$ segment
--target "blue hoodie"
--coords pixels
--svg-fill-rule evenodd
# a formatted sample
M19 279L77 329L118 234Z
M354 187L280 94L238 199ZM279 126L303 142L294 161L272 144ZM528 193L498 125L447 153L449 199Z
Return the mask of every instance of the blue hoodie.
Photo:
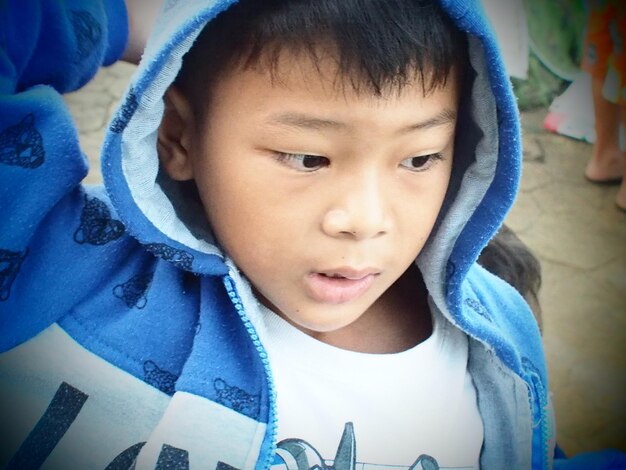
M240 468L269 468L276 460L276 400L270 363L262 342L265 324L249 284L213 242L210 233L190 222L200 209L189 205L177 184L159 172L155 138L163 112L163 94L177 75L182 59L205 24L234 0L166 0L141 62L110 125L101 156L105 188L80 186L87 169L74 124L59 94L79 88L102 66L114 62L125 48L128 25L123 1L7 0L0 5L0 204L2 211L0 243L0 463L8 468ZM472 125L465 126L472 149L451 187L455 188L436 229L416 261L428 288L431 307L470 338L469 369L475 385L485 434L480 460L482 468L546 469L552 466L555 436L541 337L529 308L514 289L474 263L479 253L498 228L515 198L521 166L520 132L517 109L494 37L478 2L442 0L443 7L469 37L471 65L477 72L471 91Z

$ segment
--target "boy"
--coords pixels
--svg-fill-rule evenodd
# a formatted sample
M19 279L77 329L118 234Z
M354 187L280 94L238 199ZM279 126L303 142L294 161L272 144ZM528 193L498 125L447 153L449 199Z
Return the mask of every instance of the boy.
M125 40L124 6L116 2L3 4L2 158L4 229L0 234L3 262L0 350L2 461L9 468L357 468L549 468L555 444L540 337L528 306L512 288L474 263L482 247L497 229L514 197L519 170L519 130L514 102L493 39L476 4L406 1L166 2L124 102L114 118L102 152L106 192L77 185L85 172L71 122L56 93L81 85L100 65L119 57Z

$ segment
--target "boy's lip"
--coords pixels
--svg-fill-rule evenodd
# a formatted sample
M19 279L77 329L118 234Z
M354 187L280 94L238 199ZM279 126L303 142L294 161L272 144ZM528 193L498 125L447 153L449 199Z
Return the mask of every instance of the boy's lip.
M381 271L373 268L360 269L346 268L340 268L338 269L326 270L317 272L313 272L306 276L306 288L310 297L319 302L329 304L340 304L352 301L364 294L372 285Z
M319 271L313 274L320 274L329 277L345 278L351 280L358 280L363 278L369 275L373 275L380 274L381 270L374 268L366 268L360 269L349 267L339 267L341 268Z

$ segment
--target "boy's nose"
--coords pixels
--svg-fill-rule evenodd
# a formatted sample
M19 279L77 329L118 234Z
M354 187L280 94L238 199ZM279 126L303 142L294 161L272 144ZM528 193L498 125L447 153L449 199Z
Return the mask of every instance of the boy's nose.
M365 175L361 177L351 178L334 191L334 200L330 208L324 215L322 226L323 231L328 235L333 237L361 239L375 238L388 233L391 227L391 220L380 178L375 175Z

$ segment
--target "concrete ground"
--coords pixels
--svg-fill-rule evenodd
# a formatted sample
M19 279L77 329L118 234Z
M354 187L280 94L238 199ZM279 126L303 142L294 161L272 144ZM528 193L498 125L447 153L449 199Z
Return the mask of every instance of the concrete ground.
M583 169L591 151L591 145L544 132L541 125L546 109L522 114L524 134L524 168L520 196L506 221L529 246L542 262L543 284L539 299L543 309L544 339L557 422L558 442L568 454L610 447L626 450L626 214L618 210L613 202L617 188L592 185L583 179ZM119 62L112 67L102 70L92 82L78 92L66 96L66 100L75 116L83 147L93 166L85 182L98 184L101 180L98 161L99 149L110 114L114 111L135 67Z

